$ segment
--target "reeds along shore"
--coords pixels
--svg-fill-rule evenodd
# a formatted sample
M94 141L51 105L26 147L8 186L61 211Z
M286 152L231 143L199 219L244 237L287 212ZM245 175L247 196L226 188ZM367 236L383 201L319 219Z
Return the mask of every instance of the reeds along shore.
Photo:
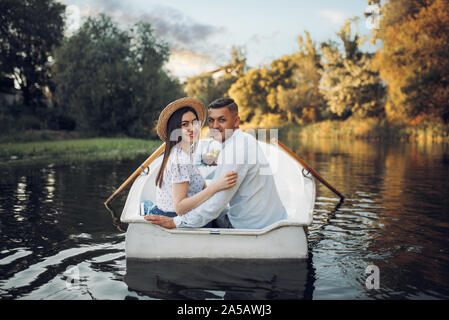
M410 141L449 142L449 124L444 124L441 122L433 122L427 121L414 125L394 125L382 120L376 119L367 119L357 120L351 118L345 121L328 120L321 122L300 126L288 124L280 127L279 129L282 136L290 138L297 137L320 138L357 139L375 140Z

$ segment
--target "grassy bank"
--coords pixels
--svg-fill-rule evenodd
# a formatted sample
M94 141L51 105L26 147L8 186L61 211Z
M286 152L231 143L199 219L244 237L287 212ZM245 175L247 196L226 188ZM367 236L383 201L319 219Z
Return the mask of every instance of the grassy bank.
M61 131L51 130L36 130L28 129L30 130L16 131L5 134L0 135L0 144L7 143L35 142L46 141L54 141L74 139L88 138L80 133L75 131L67 131L59 130Z
M424 121L415 125L392 125L385 121L381 121L377 119L365 119L361 120L350 119L343 121L329 120L303 126L293 125L285 125L280 128L280 134L286 138L304 137L313 138L328 138L351 139L388 140L410 141L417 140L423 140L435 142L449 142L449 126L439 122Z
M94 138L90 139L76 139L70 140L48 141L16 143L0 143L0 164L4 165L21 164L25 164L30 162L73 162L81 160L93 160L116 159L131 158L141 154L149 154L155 150L161 143L160 141L125 138Z

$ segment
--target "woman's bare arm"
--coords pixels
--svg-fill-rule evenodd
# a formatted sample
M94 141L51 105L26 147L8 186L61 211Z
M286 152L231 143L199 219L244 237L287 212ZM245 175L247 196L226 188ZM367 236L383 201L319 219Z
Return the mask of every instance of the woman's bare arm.
M180 183L176 183L172 185L173 194L174 208L177 214L181 215L191 210L199 205L205 201L218 191L212 186L208 186L210 187L204 189L198 193L190 197L187 197L187 193L189 182L184 182Z

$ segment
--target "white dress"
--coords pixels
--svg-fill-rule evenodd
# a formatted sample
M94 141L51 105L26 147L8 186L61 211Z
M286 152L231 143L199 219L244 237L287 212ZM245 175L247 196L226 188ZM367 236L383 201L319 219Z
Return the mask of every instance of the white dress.
M177 145L172 149L164 171L163 179L161 188L157 187L156 190L156 204L159 209L168 212L175 212L173 200L173 193L172 186L174 183L189 182L187 197L193 196L204 188L204 180L196 166L193 163L192 158Z

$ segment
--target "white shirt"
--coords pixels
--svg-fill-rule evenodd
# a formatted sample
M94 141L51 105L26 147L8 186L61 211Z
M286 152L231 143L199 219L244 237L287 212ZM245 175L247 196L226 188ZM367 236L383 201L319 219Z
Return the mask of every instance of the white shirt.
M234 171L238 173L237 184L232 188L220 191L197 207L185 214L174 218L174 222L177 228L194 227L201 227L219 216L229 203L228 217L233 227L239 229L261 229L277 221L287 218L287 214L278 194L272 174L265 156L260 148L256 138L238 129L223 143L222 148L217 160L218 164L214 175L214 179L218 178L227 172Z
M202 190L204 186L204 180L198 169L193 163L190 156L186 153L176 144L171 150L164 172L161 188L157 187L156 190L156 204L159 209L168 212L175 212L173 198L173 191L172 187L174 183L189 182L187 194L187 197L191 197Z

